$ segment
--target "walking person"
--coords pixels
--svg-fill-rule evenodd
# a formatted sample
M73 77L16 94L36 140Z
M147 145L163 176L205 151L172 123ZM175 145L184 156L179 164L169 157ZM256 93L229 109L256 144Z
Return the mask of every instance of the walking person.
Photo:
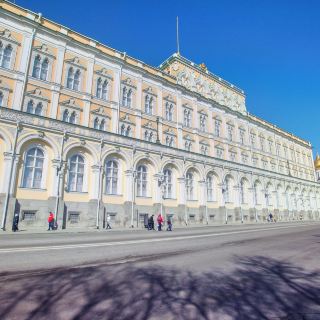
M172 231L172 222L170 218L171 217L168 217L167 222L167 231Z
M46 231L54 230L54 216L52 212L49 213L48 222L48 230Z
M148 221L148 230L155 230L154 227L154 220L153 216L155 215L151 215L151 216Z
M111 218L110 214L107 214L107 220L106 218L107 224L106 229L112 229L111 224Z
M158 231L162 231L163 216L162 218L161 214L159 214L157 218L158 227Z
M14 215L12 229L13 232L15 232L19 230L18 228L19 218L19 213L16 212Z

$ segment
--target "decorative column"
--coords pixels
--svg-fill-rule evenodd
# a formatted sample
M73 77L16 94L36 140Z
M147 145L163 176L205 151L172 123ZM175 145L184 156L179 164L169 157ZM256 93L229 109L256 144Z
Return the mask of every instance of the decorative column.
M119 121L120 121L119 117L120 113L121 97L120 91L121 93L121 80L122 66L119 66L119 69L114 72L113 93L113 99L115 103L115 107L113 104L112 111L111 121L112 123L112 132L114 133L118 133Z

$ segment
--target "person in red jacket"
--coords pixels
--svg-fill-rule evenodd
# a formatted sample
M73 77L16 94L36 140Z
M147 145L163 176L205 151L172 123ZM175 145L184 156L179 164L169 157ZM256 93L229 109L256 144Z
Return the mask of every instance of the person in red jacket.
M49 213L48 222L48 230L46 231L54 230L54 216L52 212Z
M158 227L158 231L162 231L162 230L161 227L162 229L163 218L160 213L157 218Z

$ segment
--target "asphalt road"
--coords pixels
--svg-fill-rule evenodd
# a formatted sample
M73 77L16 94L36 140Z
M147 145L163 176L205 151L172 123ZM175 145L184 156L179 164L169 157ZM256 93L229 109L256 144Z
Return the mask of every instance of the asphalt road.
M143 231L111 231L68 233L63 232L0 234L0 319L160 319L320 319L320 223L295 223L210 227L179 229L169 232Z

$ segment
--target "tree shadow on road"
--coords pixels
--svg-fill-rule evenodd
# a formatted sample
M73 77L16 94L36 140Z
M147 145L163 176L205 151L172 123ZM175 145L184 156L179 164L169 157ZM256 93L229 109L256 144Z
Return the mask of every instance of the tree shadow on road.
M175 268L164 268L154 265L146 267L128 263L125 267L106 266L63 269L20 277L0 277L0 319L123 319L128 320L167 319L181 319L185 320L198 319L266 319L320 319L320 271L309 271L285 262L264 257L236 257L234 261L237 267L230 273L216 272L199 273L182 271Z

